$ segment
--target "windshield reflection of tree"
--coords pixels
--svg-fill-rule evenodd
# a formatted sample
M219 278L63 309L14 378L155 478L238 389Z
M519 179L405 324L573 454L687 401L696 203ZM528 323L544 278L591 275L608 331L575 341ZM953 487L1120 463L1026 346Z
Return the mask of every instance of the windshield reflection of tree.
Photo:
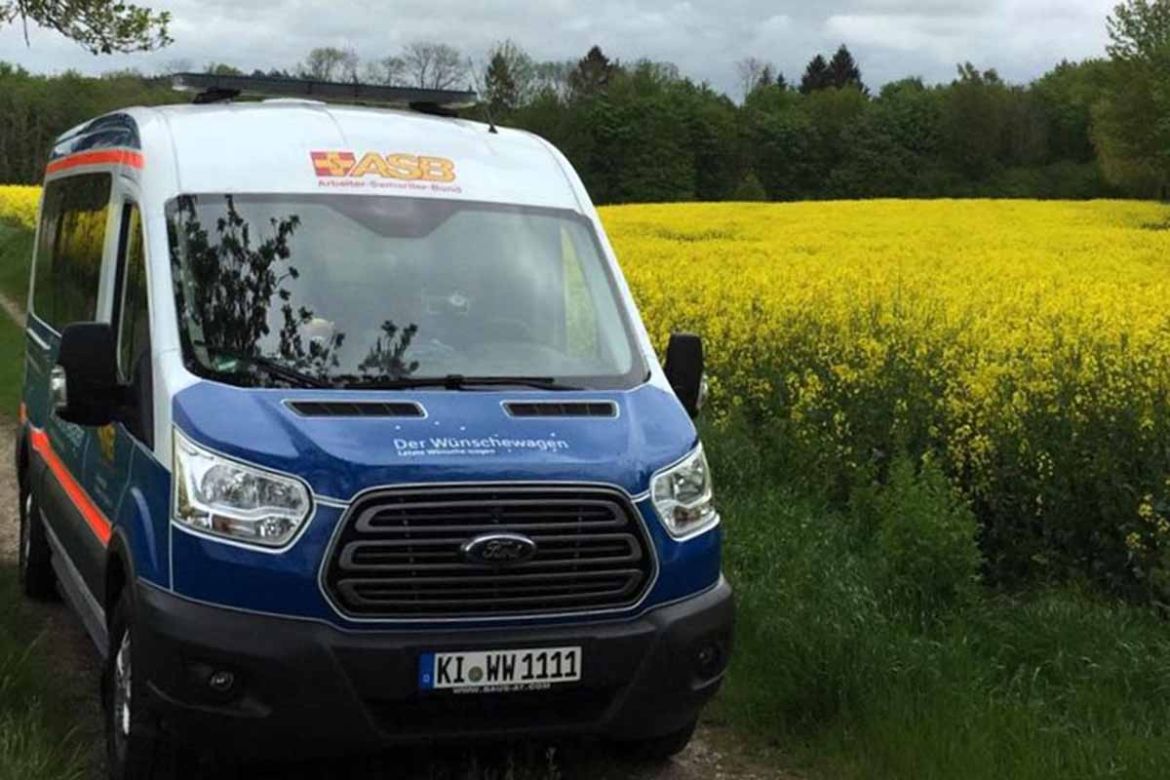
M178 223L183 235L187 279L179 311L202 337L194 345L229 358L275 358L294 370L321 380L393 380L409 376L419 365L404 358L419 327L413 323L402 329L391 320L383 321L381 332L357 368L358 376L338 375L340 360L338 353L345 340L345 333L306 337L304 332L316 317L314 310L293 300L292 283L301 277L293 263L290 241L301 225L299 215L269 218L271 233L256 243L252 227L239 212L233 196L227 194L225 215L216 219L214 239L201 222L195 196L180 197L178 204ZM281 320L275 355L265 354L261 342L270 334L269 309L279 301ZM259 372L254 365L245 369L256 379Z

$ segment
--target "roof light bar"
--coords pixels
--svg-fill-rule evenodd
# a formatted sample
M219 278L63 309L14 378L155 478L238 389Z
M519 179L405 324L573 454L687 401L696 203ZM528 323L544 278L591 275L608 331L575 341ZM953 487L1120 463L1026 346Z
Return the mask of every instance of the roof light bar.
M179 91L198 92L205 102L229 99L242 95L273 97L288 97L405 106L421 110L426 108L448 111L472 107L479 101L475 91L441 90L299 79L191 73L182 73L172 76L173 88Z

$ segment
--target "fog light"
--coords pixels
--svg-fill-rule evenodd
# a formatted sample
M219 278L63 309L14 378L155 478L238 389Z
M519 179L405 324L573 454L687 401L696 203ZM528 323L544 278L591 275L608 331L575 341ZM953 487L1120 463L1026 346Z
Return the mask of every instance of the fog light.
M230 692L233 688L235 684L235 676L231 671L220 670L212 673L208 678L208 686L214 691L219 694L225 694Z
M703 679L710 679L716 676L723 670L724 662L724 651L721 643L716 640L709 640L701 643L698 647L694 656L696 672Z

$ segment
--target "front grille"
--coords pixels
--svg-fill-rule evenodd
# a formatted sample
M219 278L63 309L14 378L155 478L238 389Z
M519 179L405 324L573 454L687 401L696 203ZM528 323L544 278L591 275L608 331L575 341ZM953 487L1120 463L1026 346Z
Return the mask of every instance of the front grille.
M340 611L355 618L384 618L487 617L616 609L632 606L643 596L654 575L653 550L634 508L622 493L604 488L580 487L445 486L385 490L362 497L348 510L329 556L323 583ZM522 535L535 542L535 554L522 562L497 565L469 561L461 548L481 535L505 532Z

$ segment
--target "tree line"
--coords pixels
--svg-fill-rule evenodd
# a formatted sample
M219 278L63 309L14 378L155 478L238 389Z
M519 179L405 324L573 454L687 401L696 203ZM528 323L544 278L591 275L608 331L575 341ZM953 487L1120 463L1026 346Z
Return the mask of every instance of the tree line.
M932 85L911 77L871 90L847 46L813 58L800 78L790 81L764 58L746 58L738 64L741 92L736 99L683 75L669 62L613 60L597 45L578 60L539 62L510 40L496 45L479 64L445 43L414 42L393 56L364 60L351 50L316 48L290 69L253 74L436 88L476 88L482 98L473 118L534 131L564 150L597 201L605 203L693 200L779 200L887 197L1030 197L1034 198L1167 197L1170 190L1170 0L1128 0L1107 20L1111 42L1107 58L1061 63L1028 85L1009 84L993 70L962 63L949 83ZM93 115L127 105L175 102L168 78L121 71L92 79L73 73L44 77L0 62L0 181L34 182L40 177L47 149L55 135ZM211 63L208 72L241 73L230 65ZM192 69L180 61L171 70Z

